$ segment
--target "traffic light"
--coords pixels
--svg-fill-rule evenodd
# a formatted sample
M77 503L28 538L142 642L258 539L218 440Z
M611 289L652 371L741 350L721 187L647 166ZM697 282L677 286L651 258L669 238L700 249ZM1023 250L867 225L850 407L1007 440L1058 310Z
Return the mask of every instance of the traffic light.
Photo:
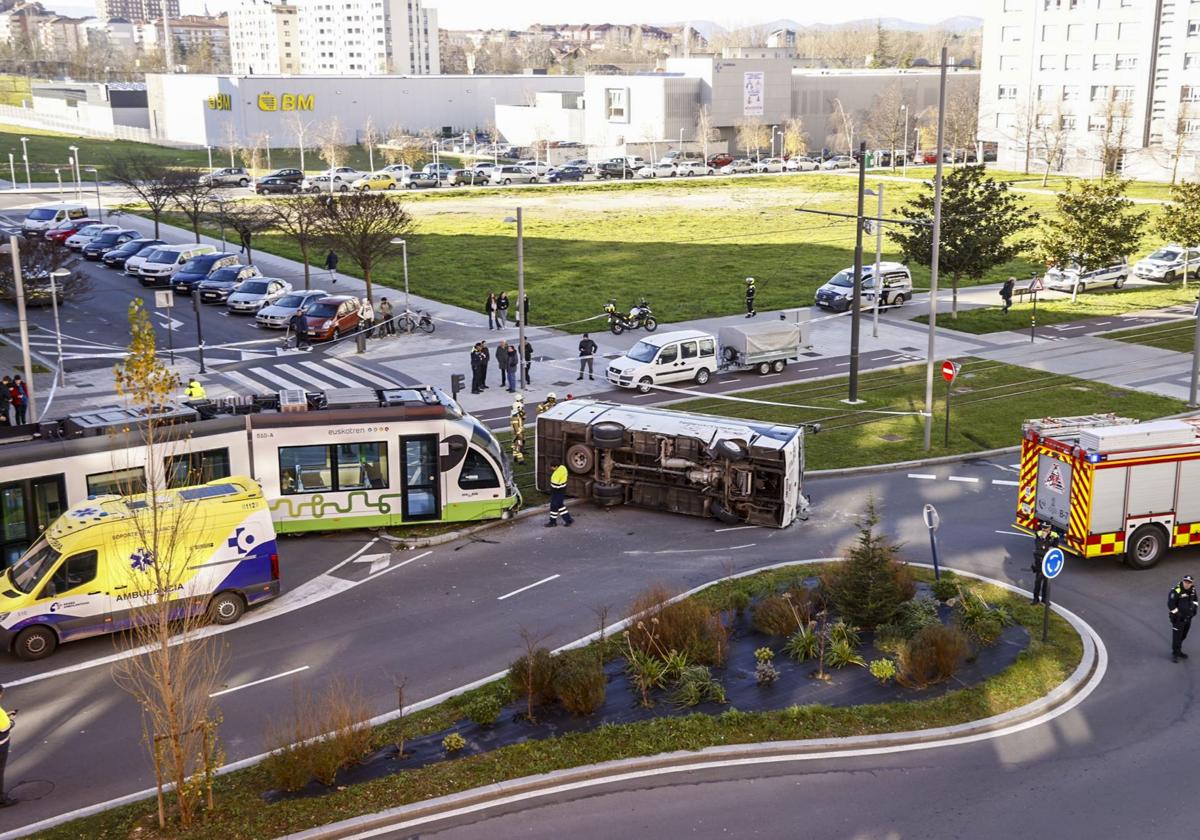
M456 373L451 375L451 382L452 396L456 401L459 391L465 387L465 375Z

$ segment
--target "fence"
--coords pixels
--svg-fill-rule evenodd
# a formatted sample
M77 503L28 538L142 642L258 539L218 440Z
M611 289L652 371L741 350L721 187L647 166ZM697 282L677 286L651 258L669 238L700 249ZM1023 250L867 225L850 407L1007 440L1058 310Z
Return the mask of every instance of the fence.
M0 105L0 122L27 128L57 131L100 139L133 141L180 149L204 149L202 145L176 142L153 136L149 129L134 126L114 125L111 130L97 128L75 120L39 113L29 108L4 105Z

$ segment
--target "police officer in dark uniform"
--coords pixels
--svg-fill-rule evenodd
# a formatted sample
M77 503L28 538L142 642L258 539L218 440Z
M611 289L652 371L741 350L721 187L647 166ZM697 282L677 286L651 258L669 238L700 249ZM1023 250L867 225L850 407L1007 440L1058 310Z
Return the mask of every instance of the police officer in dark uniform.
M1198 598L1192 575L1185 575L1182 579L1170 592L1168 598L1169 617L1172 627L1172 661L1176 662L1189 656L1182 651L1182 643L1187 637L1191 622L1197 611Z
M756 284L754 278L748 276L745 281L746 287L745 293L746 315L747 318L754 317L757 313L754 304L756 293Z
M1043 523L1036 535L1031 570L1034 574L1034 583L1032 604L1049 603L1046 588L1047 579L1043 573L1042 565L1044 556L1049 549L1057 546L1059 542L1058 537L1053 531L1048 523Z
M481 393L481 382L485 366L485 362L480 344L478 341L473 347L470 357L471 375L471 394L477 394Z

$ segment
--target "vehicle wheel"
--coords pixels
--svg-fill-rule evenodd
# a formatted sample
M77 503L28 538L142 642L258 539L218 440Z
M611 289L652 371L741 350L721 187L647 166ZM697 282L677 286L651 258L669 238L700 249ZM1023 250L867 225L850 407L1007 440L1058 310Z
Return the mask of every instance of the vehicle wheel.
M593 426L591 430L591 444L596 449L613 449L620 448L624 443L625 427L620 423L609 421L604 421Z
M610 325L610 331L615 335L621 335L624 330L624 326L618 321L613 321Z
M896 307L901 307L908 301L908 297L902 293L900 293L893 298L892 305Z
M695 382L699 385L706 385L710 380L711 375L709 370L706 368L700 368L695 375Z
M533 184L537 183L537 177L535 176L531 177L528 183Z
M743 460L747 454L745 447L740 443L736 441L727 439L722 439L715 444L714 449L717 456L726 460L733 462L737 462Z
M1087 288L1086 283L1079 283L1077 288L1077 292L1080 293L1086 292Z
M18 634L13 646L13 652L16 657L24 661L32 661L42 659L53 653L58 644L57 636L50 628L40 625L27 628Z
M773 372L777 373L781 373L785 369L786 363L783 359L779 359L772 362L771 367Z
M1164 275L1164 280L1168 282L1173 282L1177 279L1176 272L1173 270Z
M290 194L291 194L295 195L300 193L301 191L299 187L295 187L290 190Z
M710 505L709 512L713 517L726 524L736 524L741 521L738 516L724 507L721 503L714 500Z
M654 332L657 328L658 324L656 320L652 317L647 317L644 322L644 326L647 332Z
M642 377L639 381L637 387L638 392L644 394L649 393L653 384L651 377Z
M605 507L617 506L624 502L624 488L621 484L598 482L592 486L591 495L592 499L598 506Z
M406 184L405 187L407 189L415 189L415 184L411 183Z
M503 179L502 184L506 186L511 185L511 179L507 178Z
M244 188L248 186L249 182L248 179L243 178L238 181L239 186Z
M343 184L339 186L339 191L343 193L348 193L349 189L348 185Z
M1121 289L1125 284L1127 277L1119 277L1114 284L1114 289Z
M1167 534L1161 526L1153 524L1147 524L1137 528L1134 532L1131 540L1127 541L1126 545L1125 564L1134 569L1141 570L1152 568L1161 560L1167 549Z
M723 349L723 356L726 361L731 363L737 358L737 350L733 347L728 346Z
M771 368L770 363L765 361L757 364L757 372L761 375L765 375L769 373Z
M418 325L422 331L428 334L432 334L435 330L436 326L432 319L427 317L420 318L420 320Z
M224 625L233 624L241 617L245 610L245 603L241 596L235 592L226 591L218 594L210 602L208 609L208 617L213 624Z
M581 475L585 475L591 472L595 462L595 455L593 449L585 444L574 444L567 450L565 464L571 472Z
M387 190L395 190L396 186L395 183L389 183L386 187Z
M336 341L340 339L341 335L340 328L335 327L332 334L331 340Z

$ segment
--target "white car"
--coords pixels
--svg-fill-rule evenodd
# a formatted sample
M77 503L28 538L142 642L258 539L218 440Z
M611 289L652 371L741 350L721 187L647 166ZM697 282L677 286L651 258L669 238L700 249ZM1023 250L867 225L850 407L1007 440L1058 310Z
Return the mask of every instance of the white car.
M802 157L794 157L788 160L785 165L785 170L795 172L812 171L817 170L819 165L817 161L811 158L800 156Z
M406 164L391 164L384 167L379 171L389 173L398 179L404 175L414 171L412 167Z
M636 173L638 177L646 178L669 177L674 177L677 173L676 167L673 164L660 162L653 164L649 164L638 169Z
M515 183L536 183L539 177L528 168L516 165L501 165L490 170L490 183L494 185L509 185Z
M270 328L286 328L294 315L298 312L304 312L318 301L329 296L328 292L321 290L304 290L290 293L259 309L256 315L256 321L259 326Z
M75 233L66 239L64 243L67 248L74 251L79 251L96 237L105 232L118 229L116 225L108 224L100 224L98 223L85 226Z
M1183 277L1185 261L1186 259L1188 277L1200 277L1200 249L1184 249L1181 245L1173 243L1156 250L1135 264L1133 271L1134 275L1140 278L1170 282Z
M856 166L854 158L848 155L836 155L822 162L819 168L822 170L832 170L846 168L852 168Z
M766 158L754 163L753 170L758 173L774 173L783 172L785 168L785 161L780 158Z
M330 177L336 182L351 184L355 181L369 174L350 167L343 166L330 169L319 174Z
M715 174L715 169L704 162L699 160L689 160L679 163L676 167L677 174L681 176L710 175Z
M316 175L305 178L301 184L301 191L309 193L326 193L335 191L340 192L348 192L350 189L350 182L340 181L336 179L331 180L328 175Z
M1075 290L1082 292L1096 288L1104 287L1121 288L1129 275L1129 266L1123 261L1106 267L1084 271L1076 264L1063 268L1051 268L1045 274L1043 280L1047 288L1063 292L1071 292Z
M753 171L753 162L748 159L735 159L734 161L721 167L720 172L727 175L730 174L747 173Z
M516 165L527 169L540 178L544 178L550 171L552 167L543 163L538 163L533 160L525 160L523 161L518 161Z
M263 307L273 303L291 292L293 288L289 282L276 278L259 277L241 282L229 296L226 302L227 307L233 312L256 313Z
M595 169L594 164L590 163L587 159L581 159L568 160L564 166L573 166L583 170L585 175L590 175L595 174Z

